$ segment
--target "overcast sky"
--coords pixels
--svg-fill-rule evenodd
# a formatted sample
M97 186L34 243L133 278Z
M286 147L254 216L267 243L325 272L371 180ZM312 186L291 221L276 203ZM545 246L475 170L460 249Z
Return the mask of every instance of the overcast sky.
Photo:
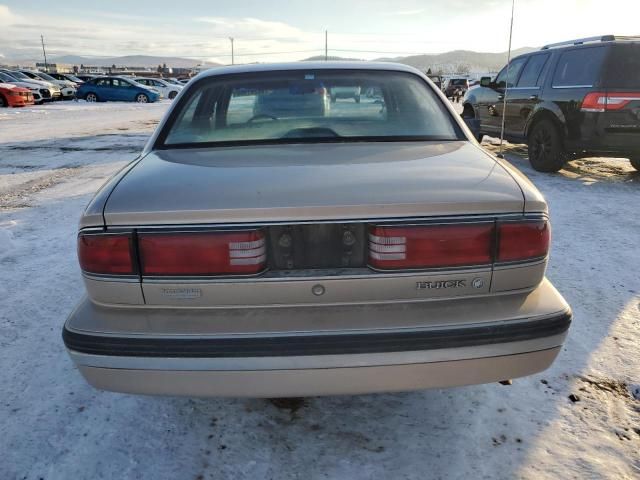
M501 53L507 49L511 0L261 0L147 0L96 2L84 0L67 0L56 2L49 0L0 0L0 55L11 57L39 55L40 34L44 34L50 56L69 54L93 56L147 55L188 56L228 63L230 50L229 36L235 37L236 60L251 61L293 60L324 53L324 29L329 31L329 54L361 58L442 52L459 49ZM601 34L640 34L640 0L517 0L513 42L514 48Z

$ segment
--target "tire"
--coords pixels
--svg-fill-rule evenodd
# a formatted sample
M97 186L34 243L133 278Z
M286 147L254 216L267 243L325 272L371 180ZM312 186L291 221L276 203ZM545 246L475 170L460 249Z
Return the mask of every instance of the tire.
M567 156L562 143L562 137L557 127L551 120L543 119L534 125L528 136L528 149L529 161L534 169L541 172L557 172L563 167L567 160Z
M145 94L141 93L137 95L136 94L135 101L138 103L148 103L149 101L149 97Z
M85 95L85 101L88 102L97 102L98 100L98 98L96 94L92 92L90 92Z
M172 100L177 96L177 92L175 91L171 91L168 96L168 98Z
M462 117L464 119L475 119L476 117L475 112L473 108L470 104L465 104L463 108ZM483 139L484 135L483 133L475 133L474 136L478 143L481 143Z
M0 108L4 108L8 107L8 103L5 98L1 95L0 96Z
M632 167L638 171L640 171L640 155L636 156L634 156L629 158Z

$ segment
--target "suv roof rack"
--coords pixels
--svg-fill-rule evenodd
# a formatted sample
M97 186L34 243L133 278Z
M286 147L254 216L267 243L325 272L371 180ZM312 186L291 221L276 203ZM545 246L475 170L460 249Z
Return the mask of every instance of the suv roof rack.
M545 50L549 49L575 45L579 45L587 43L607 42L614 41L640 41L640 36L624 36L607 35L599 36L578 39L555 43L543 46L540 50Z

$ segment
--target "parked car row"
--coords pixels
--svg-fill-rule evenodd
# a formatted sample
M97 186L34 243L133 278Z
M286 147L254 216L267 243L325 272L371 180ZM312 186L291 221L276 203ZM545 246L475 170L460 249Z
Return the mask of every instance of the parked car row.
M13 107L37 104L57 100L82 99L89 102L106 101L133 101L141 103L148 103L157 101L163 98L174 99L185 86L176 79L165 79L141 77L75 75L56 73L50 74L28 70L14 70L0 69L0 107Z
M26 75L23 71L0 69L0 81L6 84L12 85L29 90L32 94L34 103L39 104L48 101L59 100L63 98L62 90L60 85L49 81L39 77L33 77ZM5 97L6 103L8 107L8 100Z

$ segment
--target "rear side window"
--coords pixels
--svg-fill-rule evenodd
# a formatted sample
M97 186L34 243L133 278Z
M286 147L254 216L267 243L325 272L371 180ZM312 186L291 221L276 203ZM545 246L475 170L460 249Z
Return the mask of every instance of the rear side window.
M541 74L549 56L548 54L540 54L531 56L528 61L517 84L518 87L535 87L539 85Z
M557 64L553 79L552 87L591 87L596 83L599 78L599 73L607 50L603 47L597 47L595 48L586 48L571 50L562 53Z
M608 59L604 82L604 86L608 88L627 89L640 89L640 44L630 44L626 45L616 45L612 48Z

